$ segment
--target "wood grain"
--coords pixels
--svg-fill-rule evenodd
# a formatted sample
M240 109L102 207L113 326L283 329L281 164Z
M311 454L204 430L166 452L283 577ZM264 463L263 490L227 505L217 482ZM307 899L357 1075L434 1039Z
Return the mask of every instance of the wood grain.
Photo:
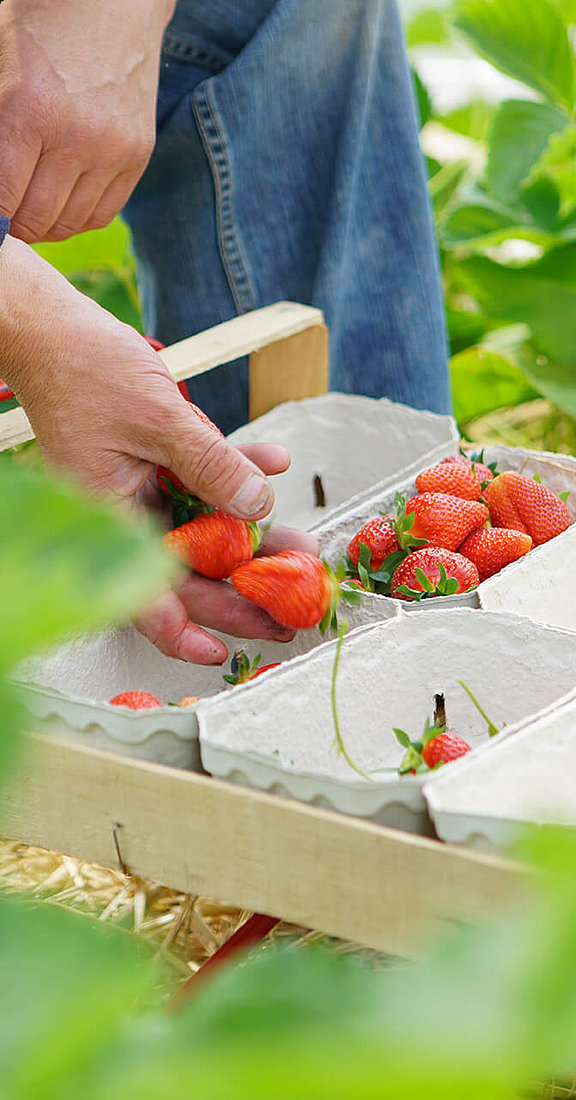
M423 938L450 919L482 919L517 895L524 875L514 864L298 803L188 772L92 750L63 739L28 736L28 751L19 777L5 795L0 813L0 829L4 835L111 866L117 863L111 827L118 821L122 857L133 873L191 893L212 896L255 911L260 911L388 952L404 954L416 951Z

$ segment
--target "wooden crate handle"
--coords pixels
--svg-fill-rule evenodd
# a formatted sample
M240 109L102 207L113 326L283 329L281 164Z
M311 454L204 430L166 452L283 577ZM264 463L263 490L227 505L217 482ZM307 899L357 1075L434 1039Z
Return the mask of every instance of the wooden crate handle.
M190 378L246 355L250 355L250 419L256 417L283 401L318 395L326 392L328 384L328 358L327 333L321 310L292 302L278 302L272 305L247 313L165 348L159 354L176 382ZM16 408L0 415L0 452L34 438L34 433L23 408Z

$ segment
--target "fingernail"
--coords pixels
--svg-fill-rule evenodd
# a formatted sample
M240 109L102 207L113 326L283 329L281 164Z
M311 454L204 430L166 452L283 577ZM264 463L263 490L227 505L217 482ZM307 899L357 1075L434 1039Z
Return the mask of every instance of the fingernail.
M259 514L269 502L272 494L268 481L256 474L251 474L246 480L230 502L230 507L243 517L248 517Z

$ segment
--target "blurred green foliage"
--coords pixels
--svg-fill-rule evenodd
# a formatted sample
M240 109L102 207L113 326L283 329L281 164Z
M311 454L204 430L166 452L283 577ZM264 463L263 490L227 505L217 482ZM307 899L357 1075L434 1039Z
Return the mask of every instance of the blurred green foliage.
M526 98L510 98L496 105L478 99L443 114L435 109L434 98L419 78L418 97L427 104L426 117L437 129L429 182L433 201L444 274L449 332L453 351L452 380L456 416L464 433L475 419L501 407L514 406L541 394L572 420L576 415L576 153L576 66L572 29L576 16L574 0L458 0L447 13L431 8L417 14L407 28L408 43L414 47L465 44L500 71L525 85ZM466 138L460 160L442 159L442 132ZM495 332L505 328L518 334L516 342L507 339L497 355L491 343Z
M217 977L180 1014L166 1012L162 1004L162 973L146 945L121 932L50 906L0 897L0 971L4 980L0 1008L0 1095L7 1100L88 1100L188 1100L192 1094L206 1100L394 1100L515 1100L523 1083L573 1071L576 1060L576 836L570 831L551 835L541 830L523 854L540 872L526 877L516 911L496 915L482 927L448 926L415 963L374 970L363 960L308 948L269 949L254 960ZM3 458L0 464L0 520L5 536L0 543L0 569L12 582L3 595L4 629L0 637L0 674L9 672L18 656L45 647L73 629L97 627L111 610L130 612L167 580L167 562L150 530L84 500L75 489L50 483L44 475ZM4 746L11 738L15 745L21 721L15 696L4 677L0 682Z

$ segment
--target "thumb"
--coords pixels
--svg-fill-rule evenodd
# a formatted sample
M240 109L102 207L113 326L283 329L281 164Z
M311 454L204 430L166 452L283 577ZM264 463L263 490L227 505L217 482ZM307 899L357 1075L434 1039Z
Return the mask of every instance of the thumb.
M179 421L174 427L170 444L169 467L188 489L208 504L220 507L233 515L248 519L259 519L267 515L273 507L274 495L271 485L260 468L229 442L225 438L212 422L191 404L182 402Z

